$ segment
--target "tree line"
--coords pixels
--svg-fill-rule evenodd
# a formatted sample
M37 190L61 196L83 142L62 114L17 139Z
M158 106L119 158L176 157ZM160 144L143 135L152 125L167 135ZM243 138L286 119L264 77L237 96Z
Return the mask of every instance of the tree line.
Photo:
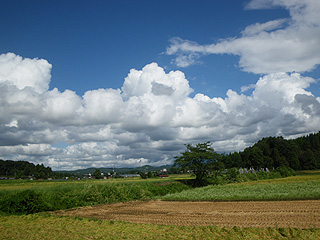
M222 154L221 159L222 162L227 169L232 168L251 168L258 169L262 168L275 169L279 167L289 167L295 170L305 170L320 169L320 132L316 133L294 139L287 140L282 137L272 137L264 138L260 140L252 146L247 148L240 152L236 152L227 154Z
M26 161L20 161L4 160L0 160L0 176L10 178L10 177L17 178L27 178L32 177L36 179L37 179L41 178L46 179L53 176L53 173L51 168L50 167L46 167L42 164L39 164L35 165Z
M253 169L259 171L263 169L266 171L274 170L281 172L281 176L291 175L295 170L311 170L320 168L320 131L316 134L312 134L292 140L287 140L282 137L270 137L261 139L251 147L246 148L241 152L237 152L226 154L220 154L214 151L210 142L195 144L197 145L186 144L186 150L179 155L175 157L173 168L179 171L184 171L191 172L196 176L195 185L204 185L209 184L220 175L222 171L228 169L227 174L230 179L234 178L239 173L236 169L240 170L240 168Z

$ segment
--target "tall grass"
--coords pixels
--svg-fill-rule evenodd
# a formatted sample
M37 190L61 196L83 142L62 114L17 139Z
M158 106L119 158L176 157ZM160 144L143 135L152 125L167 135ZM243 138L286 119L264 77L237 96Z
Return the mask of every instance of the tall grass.
M189 187L179 182L167 181L149 181L127 182L102 182L95 181L79 183L77 182L50 186L46 185L35 186L25 190L9 189L0 191L0 211L11 214L28 213L32 213L42 211L59 210L72 208L76 207L126 201L137 200L150 199L158 196L162 196L168 193L172 193L188 189ZM28 205L28 207L23 207L24 205Z

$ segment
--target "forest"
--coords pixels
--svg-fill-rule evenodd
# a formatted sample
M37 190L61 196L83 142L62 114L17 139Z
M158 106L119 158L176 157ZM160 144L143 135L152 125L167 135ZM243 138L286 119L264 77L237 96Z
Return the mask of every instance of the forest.
M46 179L52 177L53 175L52 169L50 167L46 167L42 164L39 164L35 165L26 161L0 160L0 176L2 177L25 178L33 178L37 179L41 178Z
M236 152L228 154L222 154L221 159L225 168L249 168L260 169L262 168L275 169L279 167L289 167L295 170L311 170L320 168L320 132L316 133L294 139L287 140L282 137L272 137L264 138L260 140L252 146L247 148L240 152Z

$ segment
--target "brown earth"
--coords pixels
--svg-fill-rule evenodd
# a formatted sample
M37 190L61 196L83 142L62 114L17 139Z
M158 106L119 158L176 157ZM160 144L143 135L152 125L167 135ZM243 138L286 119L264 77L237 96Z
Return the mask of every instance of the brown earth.
M142 201L123 203L110 204L90 207L84 207L70 210L58 211L54 213L58 215L86 217L104 220L119 220L134 223L150 223L164 225L195 226L203 226L214 225L222 227L231 227L235 226L242 227L257 227L261 228L270 227L294 227L301 228L320 227L320 200L304 201L273 201L233 202L192 202L164 201L158 200L156 201Z

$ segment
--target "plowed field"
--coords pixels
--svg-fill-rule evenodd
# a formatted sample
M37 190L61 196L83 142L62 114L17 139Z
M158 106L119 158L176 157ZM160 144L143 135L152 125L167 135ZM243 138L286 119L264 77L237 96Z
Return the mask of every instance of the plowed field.
M181 202L175 201L173 202L156 200L158 201L143 201L103 205L90 207L86 207L69 210L55 212L55 214L62 215L97 218L103 220L118 220L135 223L149 223L165 225L196 226L216 225L222 227L231 227L235 226L242 227L295 227L299 228L320 227L320 200L306 201L272 201L260 202L256 201L250 202Z

